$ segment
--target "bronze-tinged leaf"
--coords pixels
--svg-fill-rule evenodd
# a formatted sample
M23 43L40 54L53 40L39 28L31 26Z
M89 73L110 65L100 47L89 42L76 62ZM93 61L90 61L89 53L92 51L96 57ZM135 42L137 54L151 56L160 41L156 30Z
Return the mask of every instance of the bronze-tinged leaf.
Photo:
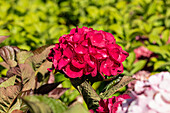
M9 37L10 36L0 36L0 43L2 43L5 39Z
M1 77L0 78L0 84L8 79L9 78Z
M54 45L46 45L44 46L43 46L33 51L32 51L34 55L36 55L40 54L45 51L47 50L47 51L56 46Z
M13 85L15 86L10 86L6 88L2 87L0 89L0 112L3 113L8 113L8 112L14 103L16 101L14 101L17 97L21 89L21 87L17 85Z
M53 67L52 66L52 62L50 62L46 60L46 61L41 64L39 68L37 68L36 73L37 74L38 73L42 73L40 74L44 77L47 72L48 74L48 71L50 75L50 72L46 69Z
M21 71L19 67L10 67L10 68L7 72L6 76L9 78L15 75L21 76Z
M125 86L129 83L135 79L129 76L123 76L123 77L120 81L120 82L113 86L108 90L107 90L103 93L100 94L100 97L106 99L113 95L114 93L120 89Z
M50 49L54 47L54 45L52 45L47 47L45 46L41 47L41 48L34 51L33 52L34 55L26 59L28 60L25 61L25 65L26 64L32 65L30 66L33 67L34 70L37 70L41 65L41 64L45 62L48 55L50 51Z
M23 87L22 91L26 91L31 89L35 89L35 73L31 66L27 64L19 64L20 69L21 71L21 75Z
M0 49L0 55L7 64L11 67L15 67L17 64L16 60L15 62L16 58L16 53L20 51L20 49L16 47L12 46L5 46L1 48Z
M48 97L51 97L57 99L61 97L65 92L66 90L67 92L68 88L55 88L55 89L50 92L49 91Z
M6 62L0 62L0 65L7 69L11 68L10 67Z
M16 76L12 76L14 77L11 77L7 80L1 83L0 86L1 87L8 88L6 87L11 86L15 84Z
M30 51L20 51L22 52L18 52L16 55L18 64L24 64L26 59L33 55L34 54Z
M47 84L43 85L37 89L35 93L38 94L47 94L56 88L61 82L57 82L59 83L55 83Z

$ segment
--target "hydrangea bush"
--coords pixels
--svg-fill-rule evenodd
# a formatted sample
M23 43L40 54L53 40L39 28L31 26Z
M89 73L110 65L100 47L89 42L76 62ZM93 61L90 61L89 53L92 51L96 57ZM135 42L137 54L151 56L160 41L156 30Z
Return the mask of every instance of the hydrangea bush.
M117 112L120 113L136 113L137 110L138 112L139 113L169 113L170 111L170 90L169 86L170 80L170 73L168 72L163 72L156 74L149 77L148 80L143 80L135 82L134 91L131 92L131 96L132 98L123 102L124 103L120 106L119 107Z

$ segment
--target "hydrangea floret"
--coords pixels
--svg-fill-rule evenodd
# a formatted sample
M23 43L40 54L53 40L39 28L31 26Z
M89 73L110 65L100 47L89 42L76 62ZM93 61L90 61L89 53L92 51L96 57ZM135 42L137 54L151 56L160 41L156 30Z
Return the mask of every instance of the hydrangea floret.
M104 78L104 75L109 76L114 75L112 76L119 74L123 72L123 67L122 63L126 58L129 54L125 51L117 44L115 39L113 35L110 33L100 30L101 31L94 30L91 28L84 27L80 28L77 27L72 29L69 34L61 36L59 39L59 43L55 44L55 47L51 49L51 50L47 59L52 62L53 62L53 66L52 69L55 69L56 72L61 71L65 73L69 78L74 78L81 77L84 75L90 75L94 78L99 72Z
M125 100L122 105L118 107L118 109L117 113L136 113L136 111L139 113L170 113L170 89L169 85L170 81L170 73L168 72L162 72L157 74L156 74L149 77L148 80L140 81L138 81L135 83L134 90L131 94L132 99L128 100Z

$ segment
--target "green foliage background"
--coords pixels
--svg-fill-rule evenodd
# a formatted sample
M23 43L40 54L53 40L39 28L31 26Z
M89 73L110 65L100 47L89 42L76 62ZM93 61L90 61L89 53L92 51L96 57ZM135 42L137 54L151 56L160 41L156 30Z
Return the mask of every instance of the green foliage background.
M111 33L115 36L117 43L123 47L123 49L130 53L130 55L124 63L125 70L123 74L126 75L132 75L137 72L141 70L146 70L154 73L162 71L170 71L170 44L167 43L170 36L170 0L0 0L0 36L9 36L0 46L9 45L17 46L22 49L33 50L41 46L49 44L54 44L58 42L59 37L65 34L69 33L69 31L77 26L82 27L84 26L91 27L98 30L103 30ZM148 59L143 59L136 63L134 63L135 59L134 49L141 46L144 46L153 52L158 56ZM61 99L65 102L70 102L74 100L78 94L78 92L73 92L67 91ZM63 87L71 87L71 84L69 80L63 82ZM145 38L144 42L138 41L136 39L137 36ZM100 86L101 89L102 84L98 83L93 86L96 90ZM5 75L3 74L7 71L1 71L1 75ZM59 76L55 76L61 79L63 75Z

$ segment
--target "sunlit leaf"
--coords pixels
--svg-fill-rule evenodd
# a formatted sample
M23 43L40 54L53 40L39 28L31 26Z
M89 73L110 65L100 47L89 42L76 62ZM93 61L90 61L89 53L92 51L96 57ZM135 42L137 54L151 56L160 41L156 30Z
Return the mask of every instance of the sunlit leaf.
M119 90L123 87L125 86L133 80L134 80L132 77L128 76L124 76L119 83L115 85L111 88L103 93L100 94L100 97L106 99L111 97L109 96L112 96L115 92Z
M64 104L59 100L54 99L44 96L27 96L23 98L24 102L28 105L32 113L63 113L67 108L65 104Z

